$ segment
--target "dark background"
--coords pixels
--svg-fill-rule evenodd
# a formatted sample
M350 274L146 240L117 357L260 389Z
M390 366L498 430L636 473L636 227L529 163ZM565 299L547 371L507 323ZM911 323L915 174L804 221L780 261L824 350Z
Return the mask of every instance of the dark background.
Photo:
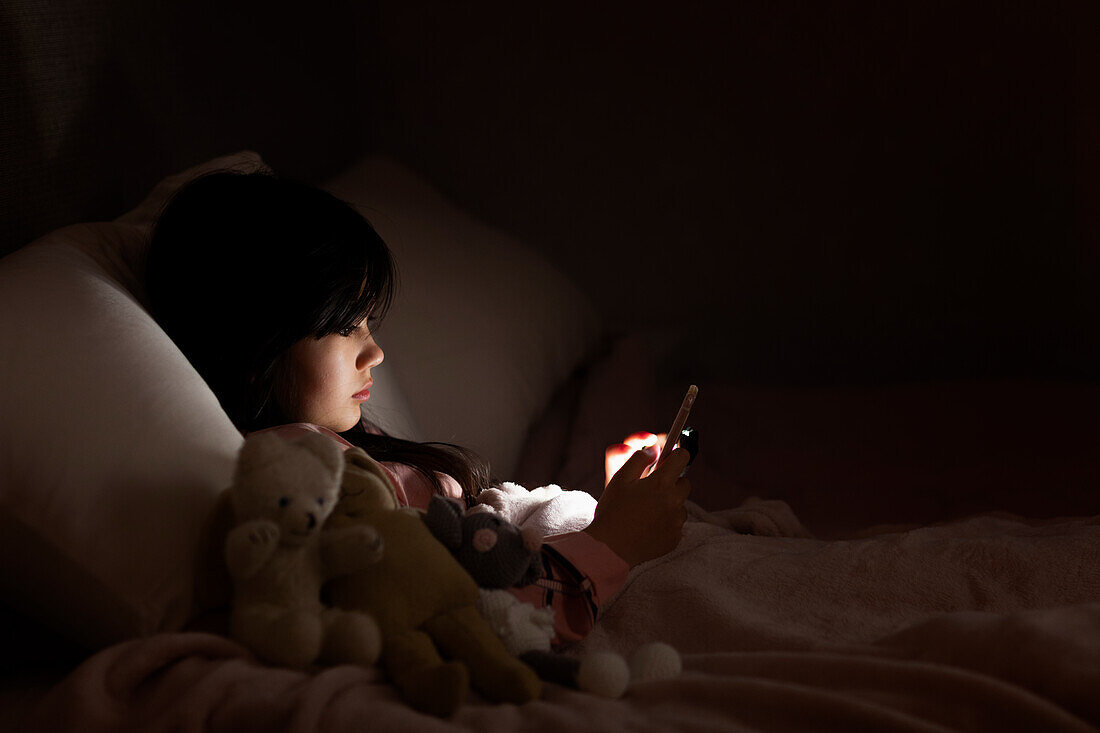
M266 3L14 2L0 7L0 212L4 252L71 221L111 218L133 206L163 176L217 155L250 147L285 174L320 183L367 152L387 152L411 166L468 211L540 248L587 290L614 329L664 329L694 364L693 377L771 384L867 384L967 378L1095 379L1100 374L1099 319L1097 67L1092 58L1098 15L1092 3L694 3L663 7L476 3L332 2L278 9Z
M386 152L415 169L463 208L539 248L586 289L612 329L662 333L686 372L669 377L668 415L688 380L707 386L694 415L705 435L731 435L725 446L712 439L692 471L700 503L722 509L751 494L786 498L815 532L842 518L844 529L882 521L934 521L992 507L1042 515L1095 513L1096 405L1100 405L1100 143L1096 39L1100 18L1096 2L808 2L666 3L663 9L583 3L319 2L281 6L266 1L5 0L0 5L0 255L55 228L79 221L112 219L136 205L160 178L220 155L252 148L284 175L320 183L369 153ZM73 650L51 650L41 633L26 649L40 663ZM710 388L715 381L738 385L731 393Z

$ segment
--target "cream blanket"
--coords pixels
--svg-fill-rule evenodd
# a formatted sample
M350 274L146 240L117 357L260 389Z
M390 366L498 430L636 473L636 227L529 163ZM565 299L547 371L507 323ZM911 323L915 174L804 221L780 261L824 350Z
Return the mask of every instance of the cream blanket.
M955 523L842 541L810 539L783 502L748 502L735 511L710 514L695 509L675 552L634 569L617 598L607 605L583 649L628 652L644 641L663 640L682 651L685 670L679 679L635 684L621 700L608 700L549 685L542 699L519 707L469 703L447 722L422 716L405 707L376 671L339 666L313 675L261 667L237 644L206 634L164 634L111 647L92 657L46 696L31 723L49 729L122 730L139 725L156 729L263 730L424 730L792 730L1096 730L1100 712L1100 517L1033 522L1006 516L983 516ZM516 488L495 498L533 519L555 515L555 500L567 527L577 516L564 503L574 501L579 512L593 506L573 493L548 490L526 504Z

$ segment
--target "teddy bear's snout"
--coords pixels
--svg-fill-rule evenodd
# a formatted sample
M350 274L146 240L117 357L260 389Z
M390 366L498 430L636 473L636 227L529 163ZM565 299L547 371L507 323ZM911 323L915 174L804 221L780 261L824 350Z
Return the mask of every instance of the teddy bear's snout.
M299 522L302 515L298 514L293 520L293 526L288 529L290 533L302 537L308 537L318 525L317 516L312 512L304 512L305 524L303 527Z
M486 528L475 530L472 540L473 547L479 552L487 552L495 546L498 538L497 534L494 530Z

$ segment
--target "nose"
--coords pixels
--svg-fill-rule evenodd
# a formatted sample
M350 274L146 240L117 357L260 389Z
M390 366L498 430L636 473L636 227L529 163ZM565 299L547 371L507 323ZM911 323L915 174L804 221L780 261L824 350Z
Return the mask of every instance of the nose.
M357 368L361 370L373 368L381 364L384 359L384 352L374 340L373 338L369 338L365 343L357 358Z
M307 513L308 520L308 524L307 529L312 530L316 526L317 522L314 513L311 512Z

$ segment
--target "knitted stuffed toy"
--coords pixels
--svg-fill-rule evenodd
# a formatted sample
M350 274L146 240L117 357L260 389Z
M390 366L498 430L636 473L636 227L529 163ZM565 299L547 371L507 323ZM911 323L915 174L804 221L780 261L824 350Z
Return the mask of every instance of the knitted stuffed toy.
M332 532L319 532L323 522L335 506L344 469L339 447L329 438L316 434L290 442L274 434L259 433L245 439L228 493L237 522L224 541L225 560L235 585L230 618L230 635L250 648L259 658L277 665L302 668L319 659L327 663L351 662L369 666L378 659L381 641L377 623L364 613L325 609L320 600L322 583L332 577L362 570L378 560L382 553L380 537L368 524Z
M345 469L340 499L324 530L337 531L366 524L377 529L387 548L380 561L363 571L333 579L324 590L327 599L338 608L366 612L377 620L383 640L382 661L387 674L413 708L441 716L451 715L461 704L470 685L491 701L522 703L541 695L541 682L532 670L510 654L477 610L478 587L472 578L428 529L415 509L399 508L394 489L382 468L357 446L344 452ZM440 651L453 660L444 663Z
M554 618L552 608L537 608L518 599L503 588L528 585L541 577L541 539L532 530L520 528L492 511L492 507L481 504L464 514L461 502L433 495L424 521L481 587L478 609L501 638L508 650L537 672L542 679L609 698L620 698L630 682L662 679L678 675L682 669L679 655L671 646L658 642L644 645L636 650L629 665L620 655L608 652L593 652L579 659L551 651Z

